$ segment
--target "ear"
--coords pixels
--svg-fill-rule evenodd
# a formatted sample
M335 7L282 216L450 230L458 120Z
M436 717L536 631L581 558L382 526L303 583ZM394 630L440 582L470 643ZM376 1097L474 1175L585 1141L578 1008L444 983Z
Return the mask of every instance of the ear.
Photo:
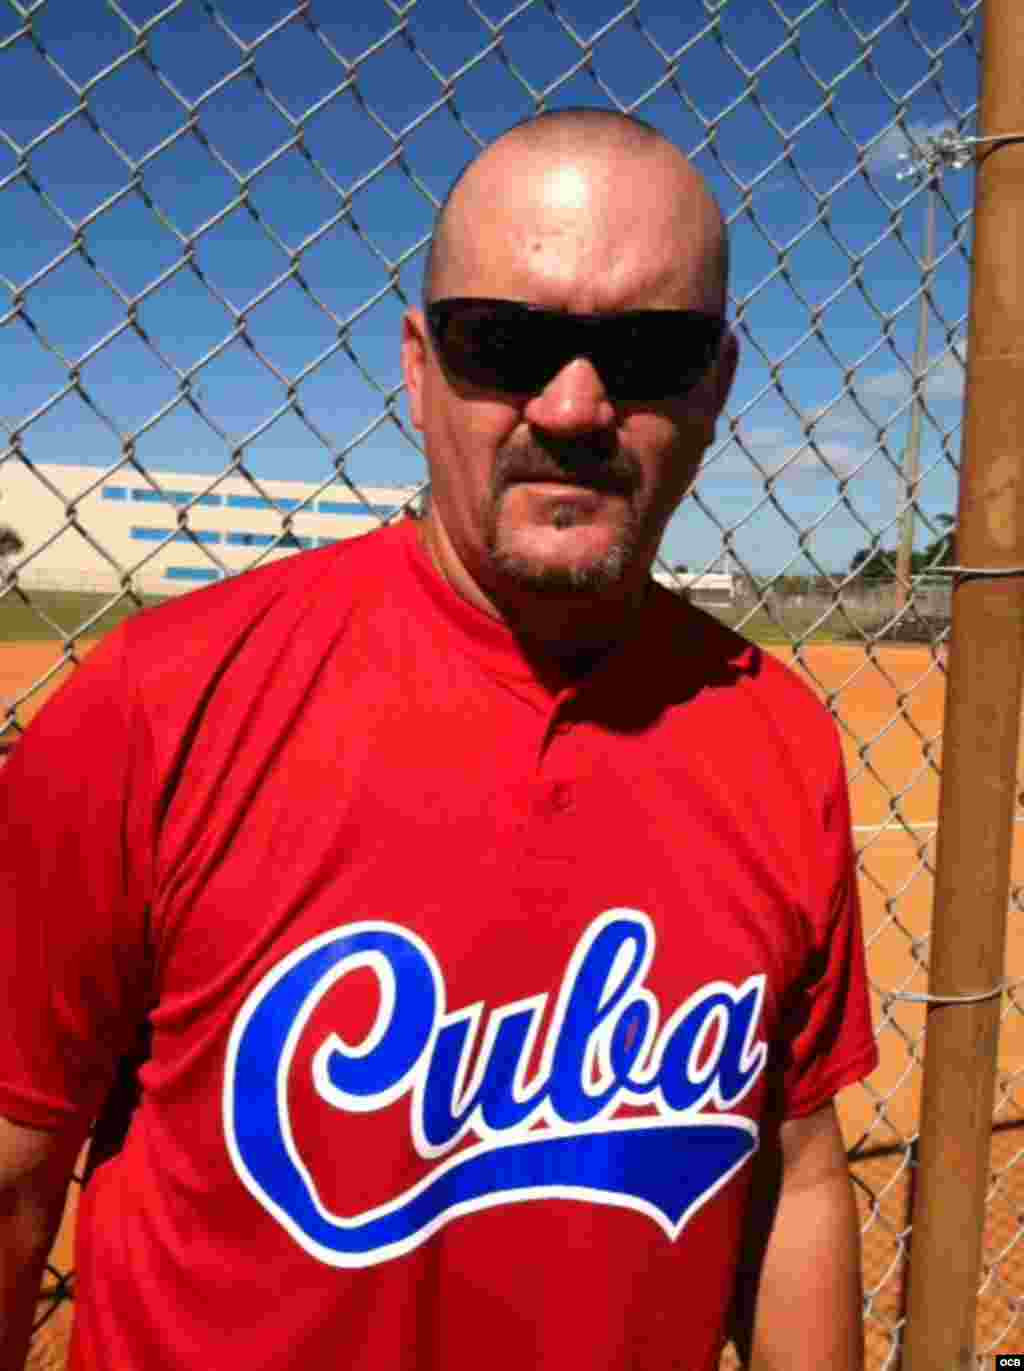
M715 366L714 384L715 388L715 414L716 418L723 412L733 385L739 358L739 344L738 339L732 328L727 325L720 344L718 357Z
M426 323L422 310L410 308L403 317L401 348L401 361L409 407L411 422L421 432L424 426L423 412L424 378L427 361L427 347Z

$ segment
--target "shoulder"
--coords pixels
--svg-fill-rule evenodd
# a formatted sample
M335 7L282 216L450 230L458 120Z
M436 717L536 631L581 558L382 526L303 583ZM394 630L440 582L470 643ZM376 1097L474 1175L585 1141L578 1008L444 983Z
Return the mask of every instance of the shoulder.
M809 680L774 653L751 641L706 611L657 585L654 631L664 643L671 646L673 658L687 671L693 671L697 663L712 684L719 680L739 688L751 701L770 709L783 708L787 716L816 727L834 730L832 715Z
M187 731L204 712L213 696L225 688L239 704L302 671L315 671L315 663L337 641L359 605L396 593L404 530L395 525L327 548L297 553L139 612L105 635L33 721L26 736L57 736L70 727L108 733L144 725L145 731Z
M648 651L655 651L674 677L679 698L697 701L706 729L723 735L723 746L756 748L759 757L789 758L802 774L826 785L834 785L843 772L842 754L836 720L810 677L805 676L775 653L748 640L704 610L660 588Z
M281 679L312 657L321 656L340 640L354 615L371 604L400 595L402 547L407 531L397 524L323 549L299 552L135 614L100 646L119 655L126 687L158 705L191 698L197 706L229 678L236 693Z
M345 605L379 584L379 578L392 565L403 536L402 526L390 526L328 547L290 555L140 612L123 626L124 648L135 654L151 653L158 658L183 646L198 652L222 649L228 641L272 616L283 622L305 616L329 595L332 606L342 613Z

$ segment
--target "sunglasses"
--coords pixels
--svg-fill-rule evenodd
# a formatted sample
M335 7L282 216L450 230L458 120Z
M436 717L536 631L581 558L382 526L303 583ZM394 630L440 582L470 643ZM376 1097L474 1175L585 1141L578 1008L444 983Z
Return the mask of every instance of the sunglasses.
M727 322L720 316L685 310L642 310L603 314L572 314L507 300L476 298L448 298L429 304L425 310L430 334L444 366L457 380L490 390L513 394L538 394L570 362L583 356L593 364L611 401L651 402L678 399L696 386L714 362Z

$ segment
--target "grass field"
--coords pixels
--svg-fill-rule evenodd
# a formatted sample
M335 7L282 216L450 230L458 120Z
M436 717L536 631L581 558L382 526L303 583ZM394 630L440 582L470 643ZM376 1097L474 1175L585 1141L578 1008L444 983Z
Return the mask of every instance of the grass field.
M753 641L766 646L787 646L794 642L820 644L851 641L860 643L877 638L890 616L883 604L845 594L840 601L830 602L821 596L786 599L772 595L769 603L754 610L739 603L727 606L707 606L709 612ZM0 642L55 641L69 636L100 637L141 607L159 604L164 597L28 589L9 590L0 599ZM944 627L939 620L922 620L910 615L906 626L909 640L920 643Z
M56 640L79 633L87 623L83 636L100 637L142 607L160 603L163 597L135 597L125 593L111 606L114 595L65 591L46 591L32 589L26 592L10 591L0 599L0 643ZM754 612L735 606L711 610L723 623L740 627L745 637L765 645L786 645L796 637L820 644L840 640L849 629L849 624L838 612L821 628L812 628L820 616L814 611L787 607L772 614L763 609Z
M774 617L763 609L759 609L752 613L748 609L736 608L717 608L711 611L722 622L737 629L748 639L764 646L787 646L798 637L803 641L818 643L830 643L841 639L840 626L813 628L814 620L809 614L800 615L792 611L783 616Z
M0 599L0 643L57 640L83 631L82 626L88 624L82 636L100 637L142 607L160 603L160 597L136 597L126 594L119 596L92 593L34 590L24 593L12 590Z

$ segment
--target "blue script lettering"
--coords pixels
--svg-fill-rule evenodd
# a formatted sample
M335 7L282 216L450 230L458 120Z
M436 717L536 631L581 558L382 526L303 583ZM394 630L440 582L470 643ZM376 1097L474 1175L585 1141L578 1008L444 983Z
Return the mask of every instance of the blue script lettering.
M332 1266L368 1266L411 1251L451 1219L510 1201L559 1197L632 1208L649 1216L674 1240L687 1221L742 1165L757 1144L757 1125L734 1113L698 1113L705 1104L727 1112L748 1093L764 1069L768 1048L758 1037L766 977L754 976L738 987L719 981L703 987L673 1013L659 1033L660 1007L645 982L656 940L649 917L634 910L611 910L594 919L571 956L532 1079L526 1080L547 1002L545 993L491 1010L469 1075L484 1016L482 1003L448 1014L442 970L424 940L395 924L366 922L341 927L298 948L260 982L241 1009L232 1031L226 1066L223 1109L226 1142L236 1172L255 1198L309 1252ZM419 1184L370 1211L346 1218L326 1211L295 1143L288 1114L287 1081L298 1041L313 1012L341 979L358 969L370 969L380 989L377 1018L362 1043L352 1045L329 1033L313 1056L314 1087L327 1106L352 1113L379 1110L408 1095L411 1139L420 1156L437 1163ZM648 1106L654 1113L615 1116L622 1104Z

